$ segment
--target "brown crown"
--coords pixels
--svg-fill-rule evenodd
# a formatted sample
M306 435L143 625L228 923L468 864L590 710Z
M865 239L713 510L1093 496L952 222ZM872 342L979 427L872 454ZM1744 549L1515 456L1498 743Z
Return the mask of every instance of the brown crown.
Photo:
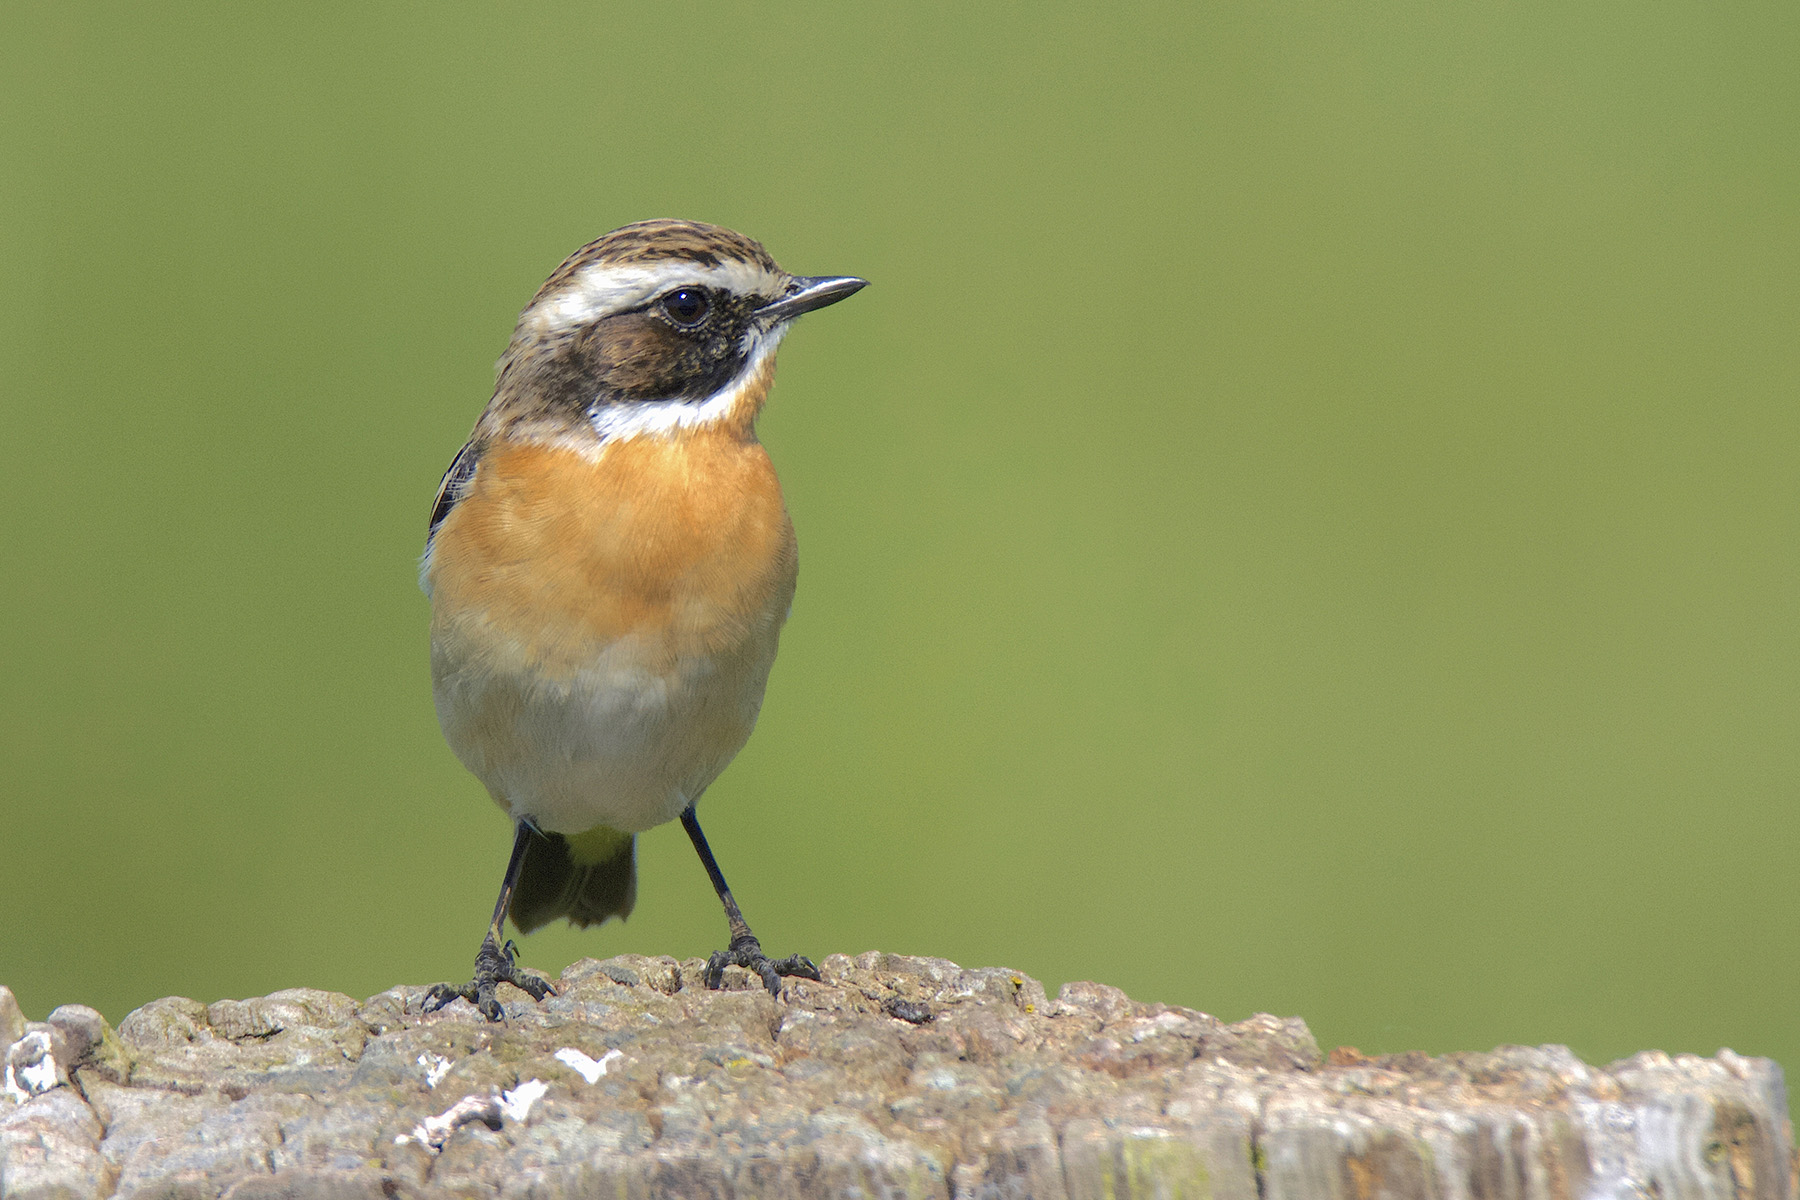
M583 246L564 260L539 289L533 302L567 282L575 272L593 263L620 265L667 260L684 260L704 266L716 266L726 260L748 261L774 273L781 270L760 243L724 227L699 222L670 219L652 219L622 226Z

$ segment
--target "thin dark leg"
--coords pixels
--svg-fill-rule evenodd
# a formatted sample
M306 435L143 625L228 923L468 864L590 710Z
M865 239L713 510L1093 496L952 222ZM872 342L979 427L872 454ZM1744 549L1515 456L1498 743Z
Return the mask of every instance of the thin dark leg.
M554 990L548 983L515 967L513 946L510 941L502 942L504 921L522 868L529 839L528 827L522 822L516 826L515 841L491 921L475 962L475 977L466 985L436 984L428 991L423 1003L424 1012L435 1011L459 997L470 1000L489 1021L498 1022L505 1017L495 994L499 982L511 983L541 1001Z
M727 965L737 965L756 972L772 995L779 996L782 976L796 976L816 980L820 978L817 968L809 959L797 954L781 960L771 960L764 955L759 942L745 920L719 868L698 822L695 808L691 805L681 815L681 820L725 910L731 934L729 947L710 956L705 980L707 988L716 990L722 987L724 970Z

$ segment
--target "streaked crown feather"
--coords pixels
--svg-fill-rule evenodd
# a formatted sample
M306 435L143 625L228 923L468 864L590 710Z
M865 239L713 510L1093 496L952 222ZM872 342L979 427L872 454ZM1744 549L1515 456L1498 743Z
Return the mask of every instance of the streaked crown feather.
M761 244L733 230L701 222L673 219L651 219L622 226L581 247L566 258L538 290L533 302L568 285L583 270L592 266L621 266L644 265L666 261L685 262L712 269L730 260L776 276L781 270Z
M739 296L773 298L780 295L791 279L759 243L729 229L695 221L660 219L634 223L615 230L573 252L546 280L522 314L521 331L550 334L640 306L671 288L687 285L713 287Z

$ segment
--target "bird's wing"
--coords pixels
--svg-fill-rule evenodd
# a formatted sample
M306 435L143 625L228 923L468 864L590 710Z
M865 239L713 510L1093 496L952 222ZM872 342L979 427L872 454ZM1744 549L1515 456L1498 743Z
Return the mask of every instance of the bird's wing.
M481 446L473 438L459 450L443 475L430 517L426 541L427 550L438 528L461 498L466 485L474 473L481 457Z

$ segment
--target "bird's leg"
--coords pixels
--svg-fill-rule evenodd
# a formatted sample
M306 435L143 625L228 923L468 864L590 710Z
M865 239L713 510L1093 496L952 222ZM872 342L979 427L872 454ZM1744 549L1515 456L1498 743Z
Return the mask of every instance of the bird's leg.
M503 1021L504 1013L495 995L498 983L511 983L540 1001L555 991L549 983L514 966L514 947L510 941L502 942L504 921L522 868L529 838L529 828L521 821L516 828L515 842L488 930L476 957L474 978L465 985L437 984L428 991L423 1002L424 1012L436 1011L459 997L470 1000L488 1021Z
M681 820L724 907L731 934L728 948L711 955L708 961L705 982L709 989L717 990L722 987L724 970L727 965L737 965L756 972L772 995L780 995L781 976L795 976L816 980L821 979L817 968L806 956L794 955L777 961L767 957L743 916L719 868L698 822L695 808L690 805L681 815Z

